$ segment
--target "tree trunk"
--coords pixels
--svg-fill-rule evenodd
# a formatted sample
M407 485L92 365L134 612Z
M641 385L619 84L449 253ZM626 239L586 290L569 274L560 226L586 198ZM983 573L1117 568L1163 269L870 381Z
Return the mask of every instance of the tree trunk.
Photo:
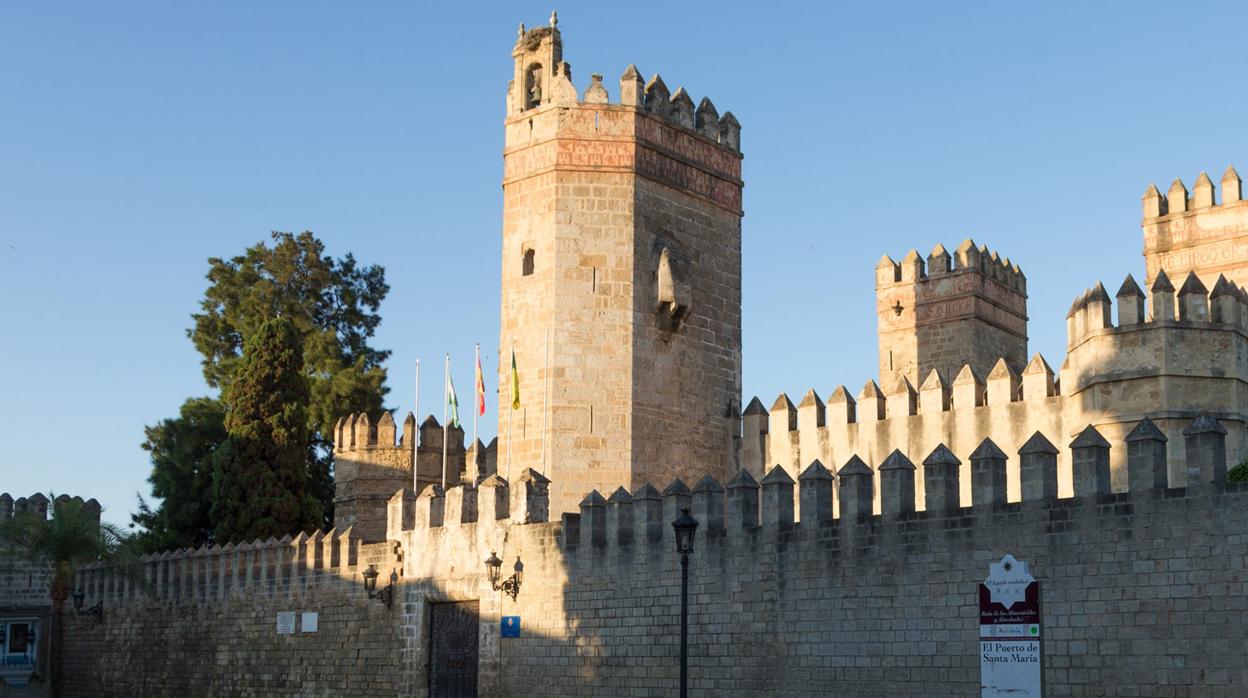
M68 589L65 585L54 582L51 595L52 603L51 632L49 638L49 675L52 698L59 698L63 695L62 688L63 614L64 604L68 594Z

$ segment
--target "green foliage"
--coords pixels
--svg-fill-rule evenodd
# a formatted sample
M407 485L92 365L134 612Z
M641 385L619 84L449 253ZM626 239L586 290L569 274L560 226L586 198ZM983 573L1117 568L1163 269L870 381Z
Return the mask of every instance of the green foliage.
M1244 462L1230 469L1227 474L1227 483L1237 483L1248 482L1248 462Z
M320 528L324 517L322 505L307 489L310 444L307 419L308 387L303 372L304 363L301 339L293 323L282 316L263 323L248 340L236 374L225 395L228 406L225 418L227 441L214 451L213 502L211 512L217 542L249 540Z
M381 319L377 311L389 289L381 266L359 267L351 253L337 260L324 254L324 244L308 231L297 235L274 231L272 247L260 242L233 259L210 258L209 287L188 334L203 357L203 372L208 384L227 393L240 368L244 343L268 319L280 316L290 321L302 339L304 368L310 395L307 407L308 426L321 444L328 442L334 422L345 412L380 412L386 392L383 363L390 353L368 345Z
M16 513L10 520L0 522L0 544L16 558L53 571L48 586L51 598L58 604L64 601L72 589L74 577L80 567L91 562L110 560L119 553L126 538L125 534L114 526L99 521L99 510L86 507L81 499L57 498L51 494L51 519L45 520L29 512Z
M274 231L271 244L261 242L230 259L210 258L209 286L188 335L201 354L205 380L222 391L220 401L207 398L187 400L178 416L147 428L144 446L152 455L152 495L162 500L154 511L141 499L133 521L144 528L136 544L146 551L195 546L212 541L213 474L218 460L229 470L228 461L240 456L238 442L220 456L210 454L225 441L225 414L233 385L238 381L245 362L245 345L268 319L283 317L294 329L301 345L306 394L302 404L306 430L305 490L319 501L323 517L316 527L328 526L332 521L333 476L332 425L341 414L366 411L374 414L383 409L386 352L368 345L381 319L376 312L388 291L381 266L359 266L350 253L338 260L324 254L324 244L308 231L297 235Z
M213 470L212 452L226 439L224 404L219 399L204 397L189 399L183 404L177 417L146 428L143 448L151 454L153 469L149 481L152 485L152 495L163 500L159 508L153 510L140 497L139 512L131 516L134 523L142 526L143 531L135 537L135 545L146 553L186 547L198 547L212 540L212 525L210 517Z

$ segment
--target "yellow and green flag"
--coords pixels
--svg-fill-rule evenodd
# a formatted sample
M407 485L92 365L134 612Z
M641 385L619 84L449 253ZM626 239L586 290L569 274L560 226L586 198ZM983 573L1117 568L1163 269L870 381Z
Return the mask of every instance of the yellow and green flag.
M514 347L511 353L511 405L513 410L520 408L520 387L516 363Z
M448 372L447 377L447 395L446 397L449 408L449 424L454 427L459 428L460 424L458 413L458 402L452 379Z

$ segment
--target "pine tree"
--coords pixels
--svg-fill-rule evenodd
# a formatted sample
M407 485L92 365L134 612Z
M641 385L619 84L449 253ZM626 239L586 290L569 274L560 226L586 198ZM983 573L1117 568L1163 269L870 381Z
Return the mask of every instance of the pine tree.
M226 441L214 451L212 522L217 543L238 542L320 528L323 522L322 504L308 492L309 437L307 420L308 388L303 372L302 341L292 322L280 317L265 322L246 342L237 376L226 392Z

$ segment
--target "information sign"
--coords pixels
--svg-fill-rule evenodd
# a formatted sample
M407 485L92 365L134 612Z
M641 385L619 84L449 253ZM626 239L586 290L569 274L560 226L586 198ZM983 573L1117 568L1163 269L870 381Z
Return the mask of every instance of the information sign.
M506 638L517 638L521 636L521 620L520 616L503 616L501 619L501 637Z
M1042 651L1039 583L1028 573L1026 564L1007 554L997 563L991 563L988 578L979 587L979 613L981 673L981 698L1042 698Z

